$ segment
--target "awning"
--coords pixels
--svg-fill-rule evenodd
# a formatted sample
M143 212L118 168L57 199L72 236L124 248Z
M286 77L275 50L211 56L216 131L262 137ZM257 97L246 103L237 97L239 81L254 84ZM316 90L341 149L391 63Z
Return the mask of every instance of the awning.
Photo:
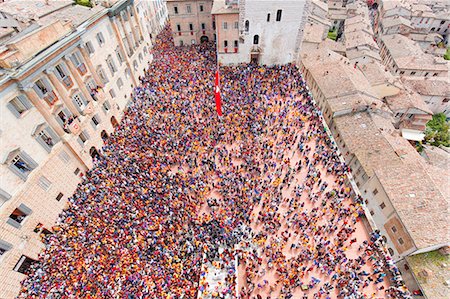
M408 140L418 141L422 141L424 139L425 135L422 131L413 130L409 129L401 129L402 137L403 137Z

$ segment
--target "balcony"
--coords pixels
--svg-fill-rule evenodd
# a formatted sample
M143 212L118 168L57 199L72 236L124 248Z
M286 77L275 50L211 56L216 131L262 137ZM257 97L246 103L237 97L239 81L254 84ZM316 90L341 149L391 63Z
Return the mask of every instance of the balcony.
M67 88L65 89L69 89L73 86L73 82L72 79L68 76L66 76L66 77L62 79L62 81L64 85Z
M79 74L83 76L84 75L88 72L87 71L86 67L84 63L81 63L81 64L77 66L77 71L78 69Z
M58 99L54 91L49 91L42 97L49 106L53 106Z
M78 117L74 117L76 118L70 119L69 118L68 125L69 132L75 135L77 135L81 130L81 123Z

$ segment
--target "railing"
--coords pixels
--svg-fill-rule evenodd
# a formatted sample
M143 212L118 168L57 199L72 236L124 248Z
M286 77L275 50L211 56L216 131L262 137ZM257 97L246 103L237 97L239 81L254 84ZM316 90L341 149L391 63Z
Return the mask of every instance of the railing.
M47 103L48 105L52 106L58 99L55 93L53 92L55 91L50 91L46 93L43 98Z
M71 78L68 76L66 76L66 77L62 79L62 81L67 89L71 88L73 86L73 82Z
M87 71L86 67L84 63L81 63L81 64L77 66L77 69L81 76L82 75L83 75L87 73Z
M75 135L77 135L81 130L81 123L77 116L74 118L70 120L69 121L67 125L70 132L71 133Z

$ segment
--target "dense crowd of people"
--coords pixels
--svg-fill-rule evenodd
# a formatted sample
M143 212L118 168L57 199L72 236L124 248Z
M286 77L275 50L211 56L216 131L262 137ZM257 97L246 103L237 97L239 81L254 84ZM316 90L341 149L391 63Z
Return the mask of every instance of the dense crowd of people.
M101 153L60 216L54 234L46 236L46 248L24 282L19 298L196 298L200 295L205 298L408 298L408 292L401 284L398 271L384 250L381 238L376 232L369 236L365 232L361 219L363 212L360 199L354 197L345 183L346 166L339 161L335 147L323 127L320 115L295 65L273 66L269 67L249 64L220 68L224 116L218 117L215 110L213 89L216 55L213 45L208 43L186 47L174 47L169 29L165 29L159 36L154 47L154 60L138 87L119 127L106 141ZM202 265L209 264L223 268L228 273L221 289L209 293Z

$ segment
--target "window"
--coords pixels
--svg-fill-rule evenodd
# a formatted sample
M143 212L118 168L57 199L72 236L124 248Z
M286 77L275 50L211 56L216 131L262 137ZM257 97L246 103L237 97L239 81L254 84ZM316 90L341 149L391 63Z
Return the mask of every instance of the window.
M392 232L396 233L397 232L397 228L394 226L391 227Z
M204 30L206 29L206 27L205 23L201 23L201 29Z
M134 70L137 71L138 69L138 64L136 60L134 60L133 63Z
M246 20L245 23L245 31L248 32L249 30L249 20Z
M85 143L86 143L89 138L89 137L88 133L84 130L79 134L78 139L79 144L83 147Z
M35 91L37 92L39 96L44 97L49 91L49 89L46 83L41 79L40 79L36 81L33 87L34 87Z
M105 42L104 36L103 36L102 32L98 32L100 33L97 33L96 38L99 45L99 46L103 46Z
M97 69L97 73L99 77L103 84L107 84L109 81L109 80L104 71L101 67Z
M23 180L26 180L27 177L31 172L33 170L37 167L37 163L29 156L24 152L20 152L14 156L11 160L9 164L9 169L17 175Z
M11 195L7 192L0 188L0 207L6 202L11 199Z
M124 73L125 73L125 76L128 80L130 78L131 74L131 72L129 68L127 68Z
M277 22L281 21L282 11L283 10L277 10L276 20Z
M32 212L32 210L25 205L24 204L20 204L20 206L15 209L9 216L7 223L11 225L16 228L21 228L21 227L25 221L25 220Z
M0 241L0 261L3 255L4 256L6 252L10 250L12 247L13 246L9 243L5 241L1 240Z
M60 64L58 65L56 65L55 68L57 76L61 79L64 79L67 75L65 68L65 67Z
M86 106L87 105L87 101L85 100L83 95L79 92L72 96L72 101L75 106L79 112L82 112Z
M39 131L38 132L35 136L37 142L44 147L44 149L48 152L50 152L53 147L59 140L58 136L56 134L51 128L47 126Z
M119 64L122 64L124 61L124 59L121 51L119 47L117 47L115 51L117 58L119 62Z
M15 266L13 270L20 273L28 275L28 271L33 264L37 262L37 261L28 257L24 255L22 255L18 262Z
M254 46L255 45L259 44L259 35L254 35L253 42Z
M85 47L87 51L90 55L94 53L95 51L95 49L90 41L85 43Z
M119 78L116 83L119 90L121 90L121 89L123 86L124 85L122 80L123 79Z
M403 75L405 72L406 71L402 71L401 70L400 75Z
M20 118L23 114L25 112L31 108L32 108L32 104L28 101L27 97L23 95L19 95L11 100L11 101L7 103L7 108L18 118Z
M267 16L267 22L270 22L270 13L268 13Z
M224 40L224 46L225 48L228 47L228 41L226 40Z
M380 205L380 208L383 209L387 206L385 204L383 201Z
M180 46L183 46L184 44L183 40L180 40L179 43Z
M143 60L143 56L142 53L139 53L138 57L140 62L144 61Z
M76 168L74 172L75 175L78 175L80 173L80 169L78 168Z
M435 31L435 27L433 27L432 26L431 31Z
M228 26L227 22L223 22L223 29L226 30L227 30Z
M235 40L234 43L234 47L237 48L238 48L238 40Z
M181 30L181 25L179 24L175 25L177 26L177 31L180 32Z
M105 114L111 109L111 106L108 100L107 100L103 103L102 108Z
M424 77L428 76L429 72L426 72L424 76L426 76Z
M411 72L411 75L415 75L416 74L415 70L414 72Z
M64 194L63 196L63 193L60 192L56 197L56 200L59 201L63 198Z
M401 238L398 239L399 244L403 245L404 244L404 240Z
M41 176L39 179L38 183L41 188L46 191L49 191L51 187L52 184L51 181L48 180L45 176Z
M378 194L378 190L375 188L372 192L374 196Z
M113 77L114 75L117 70L117 69L113 60L112 56L110 54L106 60L106 62L110 71L112 75Z
M444 98L442 102L443 103L448 103L450 100L450 98Z
M193 31L194 29L192 22L191 24L190 22L189 27L190 31Z
M204 10L204 6L202 5L199 6L200 12L203 12Z
M372 217L375 213L374 210L370 210L370 214Z
M94 129L96 129L100 123L100 119L98 115L94 115L91 119L91 124Z
M189 14L192 12L191 5L187 4L189 5L186 5L186 12Z
M178 14L178 8L176 5L174 8L174 14Z
M239 29L239 22L234 22L234 29Z
M388 251L391 256L395 255L394 254L394 252L392 248L388 248Z

